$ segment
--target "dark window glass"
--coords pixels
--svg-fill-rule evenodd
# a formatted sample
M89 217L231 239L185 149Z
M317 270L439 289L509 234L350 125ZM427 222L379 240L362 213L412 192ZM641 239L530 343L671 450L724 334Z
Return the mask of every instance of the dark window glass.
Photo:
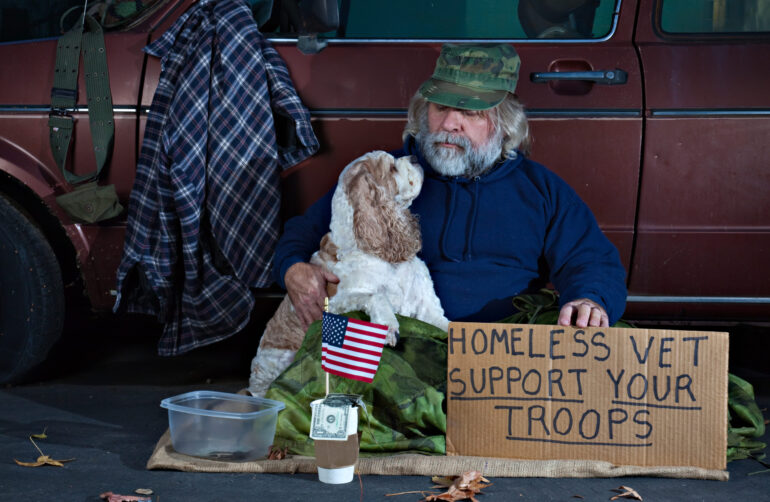
M9 42L57 37L74 26L83 13L84 0L2 0L0 7L0 42ZM87 9L89 14L96 18L107 29L123 27L147 13L154 7L158 6L168 0L117 0L110 2L89 0Z
M611 33L617 0L389 0L385 1L339 0L341 25L337 32L322 34L326 38L375 39L534 39L538 38L565 39L602 39ZM295 34L299 25L293 5L298 0L274 0L271 18L262 26L262 31L275 36ZM266 0L251 0L252 6Z
M700 34L770 32L770 0L663 0L661 12L661 27L664 32L671 33Z
M78 6L82 7L84 2L80 0L4 0L0 9L0 41L4 42L55 37L61 35L60 24L60 19L70 8Z

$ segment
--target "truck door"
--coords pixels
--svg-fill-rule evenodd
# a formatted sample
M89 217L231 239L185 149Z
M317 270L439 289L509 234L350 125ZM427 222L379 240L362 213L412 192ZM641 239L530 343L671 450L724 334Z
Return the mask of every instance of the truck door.
M770 298L770 219L770 169L770 94L767 87L770 74L770 0L642 0L636 38L642 59L646 97L646 122L637 241L629 289L633 299L657 303L656 312L662 315L661 304L670 303L670 315L706 317L714 316L741 318L766 315Z

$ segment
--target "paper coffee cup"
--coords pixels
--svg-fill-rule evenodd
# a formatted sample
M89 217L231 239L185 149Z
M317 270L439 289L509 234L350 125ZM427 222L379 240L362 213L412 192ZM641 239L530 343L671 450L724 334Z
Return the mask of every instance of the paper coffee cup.
M351 482L354 477L354 473L355 465L332 469L328 469L320 467L317 467L319 479L322 482L329 484L342 484Z
M347 440L324 440L314 439L317 469L320 482L332 484L341 484L351 482L354 477L355 465L358 459L359 447L357 430L358 426L358 410L356 406L351 406L347 424ZM310 406L318 405L322 400L313 401Z

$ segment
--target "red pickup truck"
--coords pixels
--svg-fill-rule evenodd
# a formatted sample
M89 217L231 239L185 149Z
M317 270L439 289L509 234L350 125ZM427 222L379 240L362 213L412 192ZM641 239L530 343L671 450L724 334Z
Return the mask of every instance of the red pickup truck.
M514 44L522 59L518 95L527 108L534 137L531 157L551 168L569 182L593 210L603 231L617 247L628 273L627 319L669 321L770 321L770 41L770 0L516 0L419 2L400 0L381 2L270 0L246 0L262 28L287 64L298 93L309 110L322 148L315 156L282 173L282 218L297 214L328 190L347 162L369 150L398 148L410 96L431 73L441 45L447 41L504 41ZM61 331L68 298L85 296L93 309L108 312L114 303L115 274L123 246L125 216L91 225L72 221L55 199L72 190L51 156L48 123L58 35L83 11L83 0L53 1L5 0L0 13L0 382L15 381L43 359ZM113 156L100 183L114 185L123 205L127 205L147 114L159 76L159 61L141 50L160 35L194 2L190 0L91 2L88 7L103 21L115 126ZM95 170L82 71L69 164L77 173ZM317 6L323 20L306 16ZM274 299L277 290L257 291Z

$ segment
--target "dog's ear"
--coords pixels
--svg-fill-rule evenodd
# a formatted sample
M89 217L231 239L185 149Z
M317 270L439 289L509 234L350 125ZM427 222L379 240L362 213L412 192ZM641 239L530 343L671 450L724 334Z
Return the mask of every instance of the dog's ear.
M413 258L421 247L421 235L416 218L407 210L399 209L395 202L395 193L398 185L393 177L397 175L394 157L386 155L364 157L350 167L343 180L345 191L354 212L354 233L358 247L363 251L392 263L402 262Z
M327 232L322 238L320 243L319 252L319 257L324 263L328 264L332 264L338 262L337 251L338 253L338 248L336 244L332 241L331 236L331 232Z

